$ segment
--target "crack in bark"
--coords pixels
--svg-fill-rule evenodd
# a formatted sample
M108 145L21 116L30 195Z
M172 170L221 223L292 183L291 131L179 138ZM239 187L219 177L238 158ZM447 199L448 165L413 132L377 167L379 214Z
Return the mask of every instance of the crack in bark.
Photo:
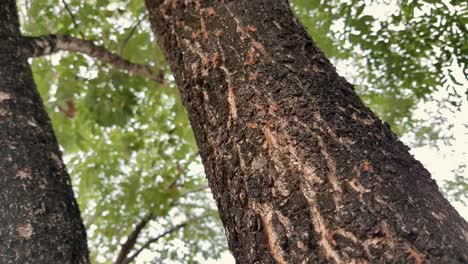
M316 137L319 143L320 149L320 151L323 156L324 157L327 168L327 172L326 173L328 181L332 187L333 191L332 193L335 204L335 208L339 209L340 208L341 196L343 191L342 190L335 175L336 173L336 168L334 159L332 158L331 157L327 151L326 146L322 138L318 135L316 135Z
M229 107L229 114L230 112L229 118L236 119L237 119L237 109L235 99L234 89L233 87L231 74L228 69L224 66L224 62L223 65L219 68L225 73L227 85L227 99Z
M334 249L331 240L330 242L331 233L326 226L324 218L317 206L316 192L311 184L315 182L322 183L323 181L320 177L316 176L314 168L302 163L301 159L297 156L297 152L291 144L287 145L286 149L278 143L279 136L272 133L269 128L265 128L265 134L269 146L269 151L272 157L272 160L278 162L279 158L277 159L273 158L273 157L278 155L281 150L288 152L293 159L290 164L298 167L302 172L303 177L299 177L301 178L300 188L308 203L310 216L313 223L313 227L320 237L319 242L323 251L329 259L333 259L337 263L345 263L340 256L338 252ZM282 132L284 139L289 138L286 131Z
M338 264L345 263L341 258L338 252L334 249L332 244L329 240L331 236L330 237L330 232L324 223L324 219L316 205L316 196L315 192L311 191L304 188L305 183L302 183L301 186L304 196L308 202L309 206L309 210L313 224L315 230L320 236L319 244L321 245L323 251L329 259L333 259Z
M279 244L280 244L277 234L273 226L272 218L275 213L273 208L267 204L263 204L252 202L251 207L254 211L256 213L260 216L269 248L269 251L274 259L280 264L288 264L284 257L285 253Z

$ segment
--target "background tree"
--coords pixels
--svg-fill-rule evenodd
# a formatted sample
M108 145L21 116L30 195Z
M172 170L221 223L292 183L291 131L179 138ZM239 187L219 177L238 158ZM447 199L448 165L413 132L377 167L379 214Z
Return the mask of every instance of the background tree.
M198 166L198 158L191 130L173 84L162 85L158 68L153 66L154 78L148 76L129 78L128 72L141 76L140 72L130 72L132 68L163 60L157 52L152 59L146 55L153 49L148 32L132 33L140 23L127 22L129 29L115 27L115 21L125 21L125 16L138 15L143 19L145 10L142 2L131 3L102 1L96 4L77 1L68 3L60 2L33 1L30 6L23 6L32 18L30 24L25 20L24 31L39 37L24 37L23 42L23 51L32 57L37 57L33 63L36 81L48 108L60 141L66 152L67 165L74 176L74 186L78 186L78 196L90 240L91 256L94 262L110 262L123 263L128 258L134 258L139 249L158 246L157 258L179 259L184 263L218 256L219 252L226 249L225 238L205 180ZM126 15L119 11L118 6L126 4ZM41 57L62 50L70 54L54 54L50 57ZM57 20L57 5L64 16ZM125 63L119 53L130 54ZM114 33L123 45L117 47ZM67 36L53 35L49 33L63 33ZM76 38L68 35L76 31ZM108 13L116 16L103 18ZM161 233L166 235L155 240ZM103 36L113 36L109 40ZM80 40L85 35L86 41Z
M139 77L132 78L99 60L74 54L60 54L32 61L36 80L47 105L60 141L67 155L68 165L79 189L79 201L85 209L84 216L92 234L91 247L100 261L116 259L119 249L133 229L157 205L164 204L157 218L150 221L164 223L151 233L159 233L178 224L167 220L175 214L181 215L181 223L192 215L211 214L211 210L202 211L208 199L206 192L192 193L206 185L201 173L195 175L186 168L195 168L198 160L192 158L196 152L192 135L168 70L157 47L153 45L145 10L142 1L37 1L20 2L24 16L23 30L25 34L37 36L60 33L88 39L133 62L159 66L153 68L157 78L158 67L166 72L164 85ZM338 64L351 59L358 73L355 81L359 93L369 105L401 135L410 132L421 136L418 141L428 145L430 140L439 138L439 127L422 123L413 117L412 111L418 102L427 98L444 82L456 88L458 80L442 80L452 59L461 63L463 42L457 41L466 31L459 15L464 3L399 2L391 19L380 21L369 15L368 7L376 3L329 1L293 1L293 9L309 28L319 46ZM220 248L199 251L207 256L212 252L214 257L224 246L221 232L210 233L212 218L204 218L206 222L184 233L209 238L217 234L211 243ZM182 195L188 193L191 204L187 209L169 213ZM441 39L417 46L413 32L419 32L428 39ZM148 228L138 238L135 249L153 237ZM179 237L191 244L196 239L178 232ZM457 190L467 179L459 176L453 190ZM435 68L428 69L427 60L438 61ZM418 13L421 6L438 11ZM438 50L445 50L448 55L436 58ZM188 256L172 256L184 262L194 254ZM203 243L190 246L195 250L206 247ZM445 21L443 27L433 26L440 22ZM466 192L460 191L458 197L463 198ZM429 134L426 127L436 127ZM458 105L462 100L449 99ZM175 249L165 242L166 249ZM424 71L431 73L430 77L423 75ZM171 187L175 181L178 189ZM399 71L408 68L412 71Z
M0 188L0 263L89 263L85 228L82 223L78 206L74 197L70 179L61 157L61 153L50 122L34 83L32 74L26 58L20 48L21 37L15 1L3 1L0 5Z

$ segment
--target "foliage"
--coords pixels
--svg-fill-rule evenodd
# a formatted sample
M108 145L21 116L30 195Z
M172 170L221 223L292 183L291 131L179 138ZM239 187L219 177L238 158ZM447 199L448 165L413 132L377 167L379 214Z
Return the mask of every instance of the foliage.
M216 257L227 247L215 208L209 193L205 191L191 192L207 185L202 172L193 136L170 71L153 39L142 0L97 0L66 0L76 24L61 0L19 1L25 35L38 35L54 33L70 34L77 37L81 35L134 62L149 64L166 70L166 84L162 85L137 77L132 77L84 56L61 53L32 61L32 66L36 82L52 120L54 128L65 155L88 231L93 257L96 263L109 263L115 259L121 243L145 214L152 212L157 216L138 238L138 247L154 236L181 222L194 217L198 219L188 226L163 238L152 246L153 263L159 263L168 258L184 263L203 263L204 259ZM338 64L351 65L352 73L346 76L355 83L361 96L369 106L399 134L414 133L424 144L439 139L440 126L424 125L412 113L419 102L430 99L434 91L447 89L447 96L443 108L456 108L463 102L461 81L453 73L453 66L461 68L466 75L467 67L466 63L467 43L461 40L468 33L461 15L467 4L461 1L421 1L399 0L385 19L372 16L373 6L382 4L380 0L367 1L315 0L294 0L291 6L324 52ZM467 197L466 179L458 177L446 186L455 197Z
M468 178L463 176L463 172L467 171L466 170L466 164L462 164L464 165L461 165L457 168L453 170L453 172L455 176L453 180L450 180L446 181L443 187L445 189L446 195L450 200L459 201L466 205L466 201L468 200Z
M441 88L447 91L447 102L443 106L457 109L463 103L464 81L453 74L454 68L460 68L466 76L468 71L466 58L468 43L463 40L467 33L466 20L462 19L468 3L461 1L407 0L389 1L376 0L372 1L353 0L349 1L333 0L319 0L315 1L295 0L293 8L308 28L312 36L328 57L344 60L352 59L355 72L352 75L361 97L382 119L390 124L395 132L400 135L417 130L418 120L411 114L418 102L431 99L431 94Z
M73 178L84 221L87 227L92 255L96 263L108 263L114 261L122 243L145 214L151 212L157 216L139 237L136 250L149 239L177 224L191 218L200 217L190 225L161 239L151 247L159 249L153 254L154 259L165 257L185 263L202 262L206 258L216 258L220 252L226 249L225 238L210 194L204 188L196 193L191 192L207 185L206 180L199 169L200 165L194 140L184 109L180 103L178 93L172 81L162 85L137 77L132 77L78 54L58 54L45 58L35 59L32 65L36 82L52 120L59 141L64 150L68 168ZM129 39L129 34L145 15L142 1L98 1L71 1L67 2L79 26L75 26L62 1L34 1L25 9L27 13L23 29L28 35L59 33L84 36L134 62L150 64L155 62L161 68L165 68L161 52L153 45L146 20L139 25ZM175 250L182 246L186 251Z
M453 141L453 125L450 120L468 99L468 51L466 15L468 5L467 1L413 0L314 0L294 0L292 6L296 14L307 27L314 40L327 56L335 61L341 74L356 85L357 91L366 104L400 136L406 136L413 147L451 145ZM447 182L442 190L456 201L467 200L468 190L461 187L467 184L467 178L459 175L466 175L466 161L454 175L455 180ZM424 119L414 112L427 102L436 103L437 107L430 108L429 119Z

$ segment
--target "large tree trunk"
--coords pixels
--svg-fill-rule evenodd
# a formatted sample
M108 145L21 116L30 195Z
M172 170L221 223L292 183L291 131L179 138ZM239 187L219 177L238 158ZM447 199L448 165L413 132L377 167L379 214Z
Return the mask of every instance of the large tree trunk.
M442 196L427 170L409 154L408 149L359 99L352 86L337 74L335 69L314 43L289 9L288 1L282 0L218 0L166 1L146 0L154 32L172 69L194 130L207 176L223 222L230 247L238 263L468 263L468 225Z
M51 124L35 86L27 59L20 51L20 34L15 0L5 0L0 3L0 263L89 263L85 231L70 183L70 178L65 168Z

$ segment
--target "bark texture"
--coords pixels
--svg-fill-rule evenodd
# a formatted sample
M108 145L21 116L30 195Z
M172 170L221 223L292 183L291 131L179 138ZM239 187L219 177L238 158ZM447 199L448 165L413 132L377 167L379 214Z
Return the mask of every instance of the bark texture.
M89 263L85 229L82 223L78 206L75 200L69 177L62 160L61 155L51 124L35 86L27 59L20 50L20 34L15 0L5 0L0 3L0 263Z
M408 149L358 98L352 85L337 74L335 69L315 44L290 10L288 2L284 0L186 0L146 0L154 32L174 73L196 137L207 176L223 222L230 247L238 263L468 263L468 225L442 196L427 170L409 154Z

